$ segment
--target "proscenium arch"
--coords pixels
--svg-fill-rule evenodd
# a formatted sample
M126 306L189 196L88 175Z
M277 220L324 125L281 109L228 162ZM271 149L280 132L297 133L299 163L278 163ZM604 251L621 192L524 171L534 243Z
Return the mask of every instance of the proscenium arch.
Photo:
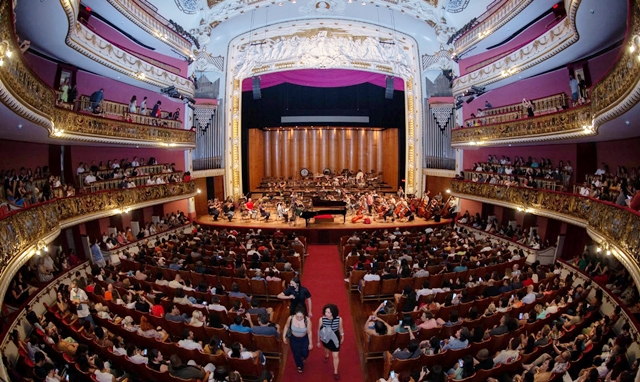
M315 19L306 21L291 21L269 25L240 35L231 40L228 47L225 98L227 102L225 113L227 143L225 166L225 195L236 198L242 195L241 105L242 101L242 81L247 78L262 74L301 69L346 69L373 72L402 78L405 86L405 174L398 174L405 182L406 193L422 193L422 149L419 144L422 140L423 112L422 107L422 73L417 42L413 37L382 26L350 20L328 19Z

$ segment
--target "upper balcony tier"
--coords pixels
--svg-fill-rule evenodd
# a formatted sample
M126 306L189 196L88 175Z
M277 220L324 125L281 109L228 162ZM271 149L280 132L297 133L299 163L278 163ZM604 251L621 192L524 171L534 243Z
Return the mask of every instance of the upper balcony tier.
M584 105L533 117L512 120L496 119L494 124L492 118L485 118L486 125L458 129L452 132L452 146L457 147L484 145L500 145L516 143L524 143L573 138L589 137L597 134L602 125L633 109L640 98L640 62L637 58L637 53L632 52L625 43L618 56L615 64L610 71L606 74L589 89L590 101ZM631 41L640 31L640 7L634 1L625 41Z
M453 95L459 95L475 86L493 90L526 78L530 78L591 56L621 40L628 29L629 14L637 12L636 2L628 0L613 0L605 2L594 0L566 0L566 17L535 38L529 37L521 45L515 44L516 49L504 52L505 46L498 46L489 50L490 46L473 50L484 57L492 51L506 53L495 60L485 60L486 65L474 65L471 70L464 61L470 62L468 53L460 63L466 71L461 70L461 75L453 80ZM495 41L496 46L508 39L509 35L501 31L493 32L502 35L502 40ZM534 33L538 28L532 26L529 33ZM527 22L513 27L514 31Z
M186 72L175 65L169 65L154 54L147 52L143 53L126 44L112 41L119 33L112 33L106 38L106 28L98 28L82 20L79 11L81 6L79 0L67 0L40 2L34 7L29 7L27 3L18 2L8 1L9 5L15 2L15 28L20 37L31 41L31 47L49 56L109 78L122 77L121 81L143 88L154 90L171 86L183 94L193 97L195 89L193 82L188 78ZM177 58L166 56L172 60Z
M129 122L123 119L118 120L92 114L76 112L58 104L56 92L39 78L28 65L21 54L11 22L1 22L0 27L0 34L2 41L7 43L8 50L11 54L0 68L0 99L10 110L29 121L46 128L51 138L111 144L164 147L177 147L190 148L195 147L195 133L191 131L154 125L153 121L133 120ZM0 16L4 21L12 20L11 2L3 2L0 6Z
M122 17L127 19L141 29L149 34L151 38L159 40L182 55L189 57L192 55L190 42L171 27L170 21L160 15L157 8L149 1L145 0L107 0L106 2L102 1L94 1L82 2L101 14L109 11L110 6L114 8L121 13ZM136 36L137 38L142 36Z
M629 271L632 275L636 284L640 285L640 213L636 211L610 203L574 194L537 189L487 184L456 180L451 181L451 194L457 197L503 206L555 219L586 228L589 235L611 254L615 256Z

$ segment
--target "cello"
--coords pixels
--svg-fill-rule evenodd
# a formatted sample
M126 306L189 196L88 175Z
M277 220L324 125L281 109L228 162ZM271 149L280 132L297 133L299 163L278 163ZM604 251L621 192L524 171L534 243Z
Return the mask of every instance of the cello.
M356 217L355 215L352 219L352 223L355 223L364 218L363 213L365 207L364 204L363 204L356 213Z

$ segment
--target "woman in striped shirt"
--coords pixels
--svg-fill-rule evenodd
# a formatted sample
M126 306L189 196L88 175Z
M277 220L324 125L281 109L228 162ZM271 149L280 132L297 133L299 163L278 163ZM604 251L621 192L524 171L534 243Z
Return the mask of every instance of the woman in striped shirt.
M321 341L325 351L324 363L328 362L329 352L332 354L334 370L334 379L339 380L338 370L339 360L339 354L340 346L344 339L344 331L342 318L339 316L339 312L337 306L333 304L328 304L323 307L323 315L319 321L319 329L317 347L321 348Z

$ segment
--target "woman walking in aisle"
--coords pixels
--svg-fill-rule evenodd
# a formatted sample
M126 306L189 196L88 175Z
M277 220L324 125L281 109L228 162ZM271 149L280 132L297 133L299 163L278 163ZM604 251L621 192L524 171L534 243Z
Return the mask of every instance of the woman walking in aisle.
M323 307L323 317L321 317L319 321L318 348L320 348L321 341L325 349L324 363L328 363L329 353L330 351L332 355L334 370L334 379L339 380L338 370L339 362L339 352L341 343L344 341L344 331L342 318L339 315L338 307L334 304L328 304Z
M291 350L299 373L302 373L305 361L308 357L309 351L313 349L312 332L312 323L305 314L305 310L303 306L298 306L295 310L295 314L288 317L283 333L283 341L285 345L290 341Z

